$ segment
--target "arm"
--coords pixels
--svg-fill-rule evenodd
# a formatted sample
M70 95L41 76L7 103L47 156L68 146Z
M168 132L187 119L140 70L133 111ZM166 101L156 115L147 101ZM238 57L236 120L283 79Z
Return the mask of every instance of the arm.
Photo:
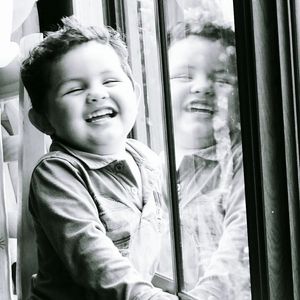
M231 191L224 203L225 216L223 222L223 233L216 252L212 256L211 261L204 275L198 282L197 287L190 292L199 299L218 299L222 300L229 299L229 300L250 299L250 278L248 259L248 247L247 232L246 213L244 189L244 179L242 161L242 155L240 154L235 161L234 166Z
M136 270L132 267L128 259L124 258L105 233L105 229L99 218L97 209L92 198L86 188L85 183L78 170L68 162L62 159L53 158L41 162L35 170L32 179L31 186L30 209L35 219L43 229L55 252L59 257L75 282L79 285L100 295L104 295L112 299L169 299L169 295L154 287L149 283L143 280Z

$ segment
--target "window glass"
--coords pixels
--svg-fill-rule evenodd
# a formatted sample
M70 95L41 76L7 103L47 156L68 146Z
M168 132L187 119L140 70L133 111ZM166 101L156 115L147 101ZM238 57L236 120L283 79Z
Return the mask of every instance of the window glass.
M124 30L125 34L125 38L129 49L130 61L133 71L135 79L139 84L141 95L140 109L134 131L134 136L145 143L158 153L162 151L163 145L162 120L162 109L161 82L158 57L154 7L153 0L148 0L142 1L136 0L132 1L124 0L124 15L121 16L125 26Z
M162 91L162 83L158 45L158 40L156 24L155 2L152 0L129 0L123 1L123 14L121 19L119 16L119 26L124 25L125 36L129 51L129 57L135 79L140 86L141 98L139 112L133 134L133 137L145 143L157 153L163 162L166 160L166 136L164 122L164 113ZM168 236L167 240L168 245L166 254L166 258L169 262L170 272L167 274L156 276L153 281L155 285L158 285L166 290L174 292L175 288L174 283L174 278L172 270L172 258L173 240L169 237L170 231L168 227L165 233ZM162 179L166 196L166 203L163 203L165 207L164 212L168 211L166 204L167 202L171 201L170 193L166 182L167 174L164 174ZM169 213L165 213L163 220L163 228L170 225L169 219Z
M197 298L204 299L211 297L215 299L251 299L245 197L238 92L234 27L232 7L232 2L204 1L177 1L176 5L182 13L180 23L175 21L169 28L168 54L171 98L172 106L178 190L183 266L184 290ZM161 260L161 273L168 272L167 260Z
M183 285L178 290L199 299L251 299L245 194L244 189L243 158L241 139L233 9L233 1L192 1L174 0L166 1L164 26L168 33L168 53L169 77L165 83L162 78L161 62L164 58L160 56L159 45L157 2L152 0L128 1L124 2L125 32L134 74L141 87L141 107L135 130L134 137L146 143L160 155L164 171L164 205L161 259L158 274L163 276L155 283L170 291L173 285L165 286L160 283L176 282L175 268L171 267L174 260L174 248L179 247L181 251ZM165 123L166 112L162 96L164 88L163 84L170 86L174 139L174 145L168 146L175 148L176 178L172 178L177 184L178 201L170 196L170 183L167 178L169 162ZM180 229L179 245L174 244L174 226ZM172 206L176 205L179 211L180 218L174 223ZM177 260L176 264L177 270L180 265Z

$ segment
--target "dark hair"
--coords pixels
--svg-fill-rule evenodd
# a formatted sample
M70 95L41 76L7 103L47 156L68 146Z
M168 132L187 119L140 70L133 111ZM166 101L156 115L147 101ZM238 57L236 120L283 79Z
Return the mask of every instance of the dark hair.
M66 17L61 20L62 24L57 31L48 33L43 41L35 47L32 50L27 58L22 62L21 69L21 77L24 85L30 97L33 109L41 113L45 112L47 101L46 97L49 87L49 81L51 74L51 65L70 50L77 46L90 41L96 41L100 43L110 45L115 51L120 58L122 68L133 83L132 72L128 62L128 53L127 48L119 33L113 29L107 26L99 27L90 26L86 27L81 24L73 17Z
M169 47L175 42L186 38L191 35L202 37L215 41L219 40L225 47L230 46L235 46L235 34L231 27L226 27L209 22L203 24L197 21L188 21L184 22L180 22L175 25L168 32L168 41Z
M176 23L168 32L167 38L169 48L175 43L184 39L190 36L202 37L212 41L219 41L225 48L230 47L228 50L229 58L230 63L228 65L229 67L228 72L232 74L237 74L236 58L235 45L235 34L233 30L230 26L223 25L219 25L215 23L208 21L204 21L200 19L199 21L195 20L190 20Z

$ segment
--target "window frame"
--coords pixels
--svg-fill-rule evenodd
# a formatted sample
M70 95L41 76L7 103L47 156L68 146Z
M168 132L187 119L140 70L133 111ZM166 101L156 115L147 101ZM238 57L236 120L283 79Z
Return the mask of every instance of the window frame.
M252 299L290 299L299 297L299 251L300 247L299 236L299 172L299 111L300 77L298 53L300 48L299 44L300 24L295 16L300 13L300 4L293 0L281 0L271 3L260 0L241 1L233 0L237 49L238 80L241 117L245 187L250 264ZM166 109L168 111L168 96L169 92L166 59L162 59L163 63L164 92ZM169 165L171 169L170 183L173 197L176 193L175 183L171 181L174 174L174 166L173 151L172 146L169 150ZM158 8L158 16L160 25L158 29L163 37L164 18L160 16L161 12L166 1L156 1ZM166 45L162 45L161 53L166 53ZM165 122L170 123L170 115ZM171 134L171 128L167 134Z
M173 279L171 280L157 273L153 282L161 288L169 292L179 295L181 299L195 299L190 295L184 291L182 253L181 247L180 218L179 207L171 204L178 203L178 199L176 173L175 153L173 135L173 123L171 109L171 99L169 83L168 59L166 37L166 26L169 20L166 19L167 3L166 1L154 1L155 5L157 36L159 41L158 45L159 51L159 59L160 67L162 72L161 79L163 81L162 92L163 96L162 96L165 118L166 144L168 176L167 180L172 201L170 201L172 214L171 222L172 250L173 261L176 262L173 266L174 270ZM126 5L124 3L126 0L119 2L115 0L120 5L115 7L124 11L115 13L123 18L110 17L107 19L117 19L116 26L124 32L126 36L126 38L133 26L133 17L129 18L129 25L125 25L127 20L125 14L129 12L125 10ZM134 42L129 38L127 42L129 49L134 46ZM143 141L147 144L148 139L143 140L143 136L137 134L137 138ZM139 66L137 67L142 68L139 59L135 58L134 64L138 61ZM136 126L142 125L139 121ZM109 13L114 14L111 10Z
M161 70L161 79L163 83L162 87L163 103L165 118L166 149L166 154L167 158L166 165L168 172L167 177L168 191L171 198L170 205L170 228L173 265L173 279L175 283L175 293L179 295L181 299L193 299L193 297L183 292L184 288L183 266L182 255L181 231L180 224L180 217L179 206L175 204L179 203L179 199L177 185L177 176L173 128L172 104L169 77L168 51L166 27L166 13L167 5L165 1L155 1L155 12L157 16L156 21L160 64Z
M140 39L141 35L138 28L139 24L138 10L133 7L129 8L126 0L119 1L115 0L114 6L116 11L106 11L109 15L105 20L116 20L115 24L113 23L106 24L120 30L124 33L129 52L129 58L134 76L141 88L141 99L140 108L135 126L132 133L133 137L138 139L149 146L153 146L149 137L149 130L151 135L153 129L149 126L147 117L153 117L153 107L149 109L146 103L148 99L143 98L148 98L147 89L144 85L144 81L148 82L142 71L143 66L142 63L143 59L141 53L141 44L137 45L136 41ZM172 280L160 274L156 273L153 279L153 284L171 293L176 294L183 288L182 267L180 241L180 232L179 228L174 228L174 223L179 224L179 209L172 205L172 215L176 215L177 221L171 220L171 228L173 239L177 241L172 245L172 260L177 262L173 267L173 276ZM172 175L167 178L171 187L168 192L172 195L172 199L178 199L177 190L176 171L174 147L169 145L174 145L173 137L172 116L170 106L170 91L167 96L165 91L166 87L159 86L160 94L160 100L167 99L162 105L166 119L164 120L156 120L156 122L161 122L166 132L168 138L165 146L168 146L166 150L169 154L166 156L171 159L167 162L169 171ZM163 48L159 47L157 55L152 54L151 61L158 58L158 67L162 69L162 62L167 62L167 53L164 53L164 59L159 59L159 55L162 55ZM165 74L161 76L164 78L164 82L168 82L167 77L169 79L167 65L163 66ZM164 17L162 14L160 22L164 22ZM186 295L184 299L194 299ZM159 11L155 5L154 5L155 12ZM178 269L178 261L181 261L180 266ZM156 112L157 116L161 112ZM147 65L144 67L148 70ZM163 106L169 107L164 109ZM180 279L178 283L178 275ZM156 32L157 36L160 33ZM163 28L161 25L159 28ZM163 40L166 40L164 36Z
M241 115L247 219L249 246L252 300L298 299L300 294L299 250L300 246L300 194L299 190L300 176L300 124L299 120L300 104L300 67L299 63L300 43L300 23L296 16L300 14L300 3L294 0L279 0L275 1L253 0L245 1L233 0L235 17L239 95ZM167 59L162 59L165 103L168 144L171 194L176 203L177 189L175 178L176 171L172 135L172 116L167 114L170 110L170 93L168 85L168 72ZM157 0L158 29L163 41L165 36L164 27L164 6L167 2ZM179 263L177 270L177 287L175 292L179 292L181 299L191 298L184 293L180 293L181 287L180 271L183 266ZM116 27L117 19L114 11L107 9L109 25ZM174 229L175 253L177 257L180 246L180 233ZM166 45L162 41L160 49L162 58L166 58ZM174 217L173 223L179 222L176 209L172 208ZM101 0L109 4L111 1Z

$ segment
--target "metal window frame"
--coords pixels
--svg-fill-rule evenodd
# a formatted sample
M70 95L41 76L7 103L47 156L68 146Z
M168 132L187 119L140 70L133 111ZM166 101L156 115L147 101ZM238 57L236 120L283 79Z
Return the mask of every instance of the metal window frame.
M175 283L175 294L181 293L184 294L184 282L183 271L182 250L179 207L177 204L179 201L177 189L177 182L175 152L174 142L173 127L172 107L169 77L168 54L167 42L166 23L166 1L155 1L155 8L157 17L156 22L158 41L161 70L161 75L163 83L163 95L164 105L165 121L166 141L167 163L168 175L169 191L171 198L170 204L171 208L171 214L170 218L172 243L173 253L173 272L174 272L173 276Z

